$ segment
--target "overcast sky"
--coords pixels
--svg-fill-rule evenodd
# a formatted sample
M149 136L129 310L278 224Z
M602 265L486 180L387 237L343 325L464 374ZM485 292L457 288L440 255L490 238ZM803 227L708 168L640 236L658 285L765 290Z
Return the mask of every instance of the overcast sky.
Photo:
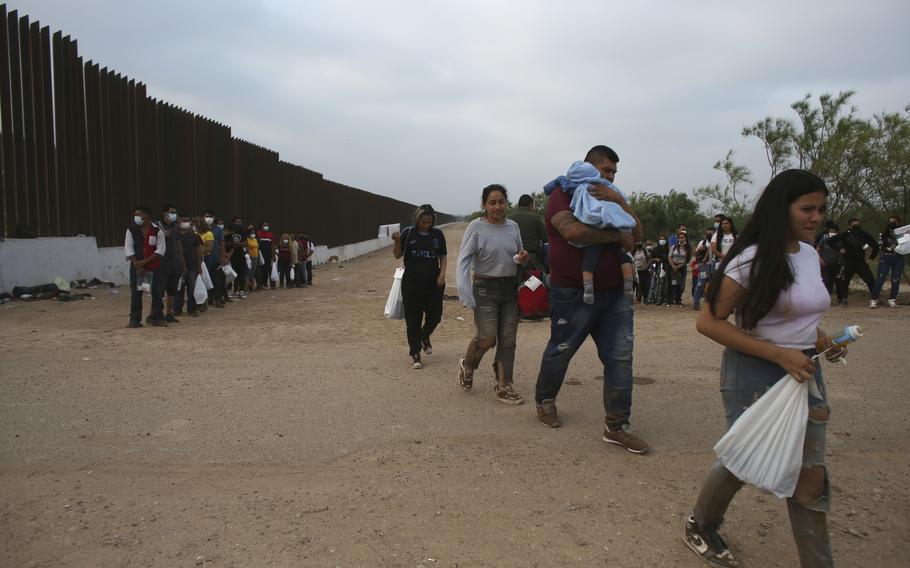
M760 141L741 138L740 130L769 114L795 118L789 104L805 95L854 89L861 115L900 110L910 102L910 1L898 0L617 2L611 1L430 1L28 0L7 5L79 40L80 55L149 85L149 94L231 126L234 135L278 151L283 159L323 173L328 179L414 203L429 202L445 212L462 213L478 208L483 185L505 183L513 197L538 190L596 143L611 145L621 156L616 183L626 191L663 193L723 181L711 166L730 149L755 171L756 191L769 179Z

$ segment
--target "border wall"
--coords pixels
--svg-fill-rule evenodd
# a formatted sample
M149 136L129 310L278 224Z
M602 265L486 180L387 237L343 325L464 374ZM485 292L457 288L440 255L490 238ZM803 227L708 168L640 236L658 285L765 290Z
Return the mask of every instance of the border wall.
M162 203L173 202L182 213L197 215L209 207L225 220L237 214L247 222L269 221L275 233L306 232L315 243L331 247L374 240L377 225L407 222L416 206L326 179L318 172L281 160L278 152L232 136L231 127L149 96L145 85L93 61L82 61L76 40L60 31L53 32L0 3L0 238L91 236L101 248L121 245L135 205L144 204L152 208L155 219ZM453 216L439 213L439 223L453 220ZM343 224L337 212L345 211Z

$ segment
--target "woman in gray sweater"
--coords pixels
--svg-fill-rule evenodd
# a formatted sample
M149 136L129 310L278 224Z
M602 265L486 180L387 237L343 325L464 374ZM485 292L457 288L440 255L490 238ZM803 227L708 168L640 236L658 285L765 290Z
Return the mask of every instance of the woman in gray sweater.
M517 328L520 315L517 303L517 266L528 261L528 253L523 248L518 225L505 217L507 206L507 191L502 185L489 185L481 192L484 215L469 223L462 240L458 265L458 285L459 297L465 307L473 309L476 332L468 346L466 355L459 360L459 385L468 392L473 386L473 373L478 367L485 353L495 345L497 348L493 364L496 381L494 392L499 401L510 404L520 404L524 401L512 387Z

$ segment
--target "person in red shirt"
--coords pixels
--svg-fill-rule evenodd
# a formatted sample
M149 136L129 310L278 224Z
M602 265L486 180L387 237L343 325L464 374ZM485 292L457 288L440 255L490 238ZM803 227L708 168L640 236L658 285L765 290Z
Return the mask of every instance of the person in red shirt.
M549 242L551 335L542 357L535 396L539 421L548 427L561 427L555 402L572 357L589 335L593 338L604 367L603 403L605 411L604 442L618 445L633 453L642 454L649 450L648 443L628 430L632 401L633 308L629 298L624 294L619 247L603 247L594 277L595 302L591 305L583 301L582 265L584 250L569 243L593 244L619 242L628 250L643 238L642 224L619 194L604 185L595 185L589 190L597 199L614 201L637 220L631 234L612 229L597 229L577 221L570 207L571 196L564 191L555 191L550 195L545 220ZM585 161L595 166L604 178L613 183L617 171L618 155L608 146L595 146L586 154Z
M129 328L137 328L142 327L141 319L143 290L139 287L142 282L151 280L152 308L149 323L156 326L165 326L159 278L154 277L160 266L160 260L165 254L165 236L159 227L150 221L150 208L143 206L139 206L134 209L133 223L128 227L125 236L124 254L130 262L130 279L131 301Z

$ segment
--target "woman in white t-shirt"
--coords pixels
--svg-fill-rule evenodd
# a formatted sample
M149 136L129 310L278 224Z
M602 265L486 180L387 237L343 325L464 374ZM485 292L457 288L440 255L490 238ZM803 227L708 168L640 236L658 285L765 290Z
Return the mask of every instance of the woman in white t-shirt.
M737 239L737 234L732 218L725 217L721 222L719 227L712 237L711 242L711 251L716 263L722 261L730 250Z
M797 381L814 381L822 398L809 394L809 412L802 468L796 490L787 503L801 566L832 566L826 515L829 507L830 491L825 463L825 431L829 411L821 371L811 358L820 349L832 348L831 339L817 326L830 301L821 277L818 254L810 244L824 216L827 188L821 179L805 170L787 170L774 177L758 200L753 215L724 258L707 289L705 300L709 307L698 312L697 331L726 347L721 364L721 391L728 427L757 399L788 372ZM713 465L704 482L692 515L686 522L684 542L711 567L739 566L717 532L729 504L743 484L718 461ZM828 354L830 360L843 355L844 349L834 347ZM735 325L727 320L735 312ZM724 234L732 234L732 223Z

